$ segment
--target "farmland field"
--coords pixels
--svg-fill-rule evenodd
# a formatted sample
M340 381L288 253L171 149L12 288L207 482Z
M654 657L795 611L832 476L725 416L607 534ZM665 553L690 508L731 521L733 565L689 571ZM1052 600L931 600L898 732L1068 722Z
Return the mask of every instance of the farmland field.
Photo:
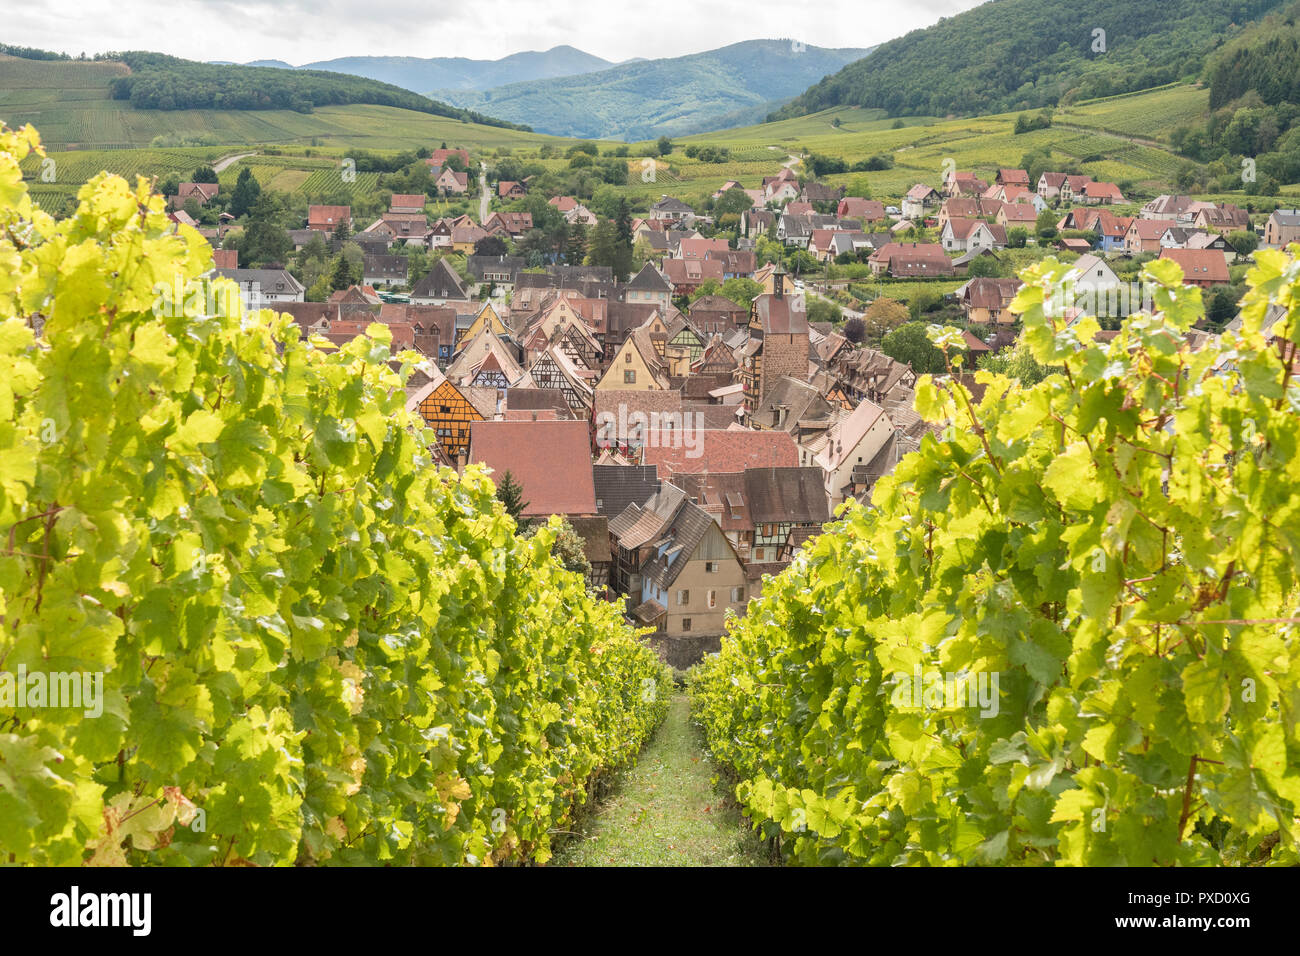
M0 56L0 117L11 125L31 122L39 128L58 172L54 181L40 178L41 167L29 159L23 170L41 197L51 202L70 195L98 170L151 176L188 175L198 164L245 151L258 154L230 165L219 177L227 189L246 166L264 187L301 195L345 190L355 197L377 190L378 174L361 172L351 184L339 179L340 161L353 149L390 152L447 144L463 145L488 160L507 153L557 171L568 166L562 152L572 141L543 135L476 125L385 106L325 106L308 115L289 111L140 111L108 98L108 83L125 68L119 64L21 60ZM946 162L991 180L1000 166L1019 166L1027 152L1046 150L1052 160L1124 186L1139 196L1167 191L1184 160L1160 145L1174 129L1204 117L1209 93L1195 85L1181 84L1059 108L1054 127L1016 135L1016 113L966 118L911 117L892 120L879 110L836 108L791 119L680 137L671 155L657 159L652 180L646 181L639 145L632 144L627 185L617 188L640 210L666 193L698 205L728 179L754 189L793 155L820 154L854 162L881 154L893 158L891 169L822 176L832 186L865 180L876 198L897 200L916 181L939 186ZM725 162L709 163L685 156L682 147L691 143L728 149ZM562 151L538 161L538 150L549 143Z
M1195 123L1208 110L1209 90L1191 85L1178 85L1139 94L1129 94L1091 101L1060 109L1057 114L1061 121L1076 125L1088 126L1122 134L1167 141L1170 133L1178 126Z
M470 123L392 107L362 105L323 107L309 114L287 111L181 110L173 111L135 110L126 102L109 99L109 82L130 70L122 64L108 62L40 61L0 55L0 118L13 127L29 123L40 129L44 143L54 148L144 148L157 137L201 138L208 143L237 145L287 143L330 145L346 148L401 149L444 139L475 149L500 146L539 145L544 141L566 142L552 137Z

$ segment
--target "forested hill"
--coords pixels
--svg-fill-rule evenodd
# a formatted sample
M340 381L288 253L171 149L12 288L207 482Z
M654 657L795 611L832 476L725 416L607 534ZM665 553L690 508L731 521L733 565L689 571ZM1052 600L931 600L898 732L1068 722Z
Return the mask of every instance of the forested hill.
M1208 72L1211 88L1211 108L1217 109L1234 101L1251 91L1256 92L1264 103L1274 105L1285 103L1300 104L1300 2L1293 2L1245 31L1235 40L1226 45L1212 60Z
M764 39L741 42L687 56L630 62L583 75L508 84L485 91L434 89L430 95L461 105L530 124L534 129L555 135L635 140L678 135L723 124L719 118L762 105L783 102L816 80L867 53L865 48L829 49L790 40Z
M780 119L845 105L887 109L891 115L975 115L1035 108L1059 103L1063 99L1084 99L1148 88L1199 73L1209 55L1243 25L1282 5L1280 0L1090 0L995 0L887 43L821 81L773 115Z
M132 74L114 79L111 88L112 98L129 101L134 108L168 110L213 109L236 110L264 110L289 109L307 113L320 106L366 104L396 107L488 125L520 129L529 128L442 103L392 85L367 78L333 72L203 63L155 53L133 51L100 55L96 59L118 60L130 67Z

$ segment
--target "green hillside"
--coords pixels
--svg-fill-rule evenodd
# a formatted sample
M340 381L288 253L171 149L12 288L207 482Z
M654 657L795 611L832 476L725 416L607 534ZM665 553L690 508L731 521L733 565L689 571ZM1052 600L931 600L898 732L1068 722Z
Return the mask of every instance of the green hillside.
M136 109L128 101L111 98L111 83L129 74L129 67L115 62L36 60L0 55L0 117L12 126L30 123L40 128L45 143L55 149L143 148L152 145L247 145L295 143L370 149L399 149L448 140L471 147L537 144L547 139L524 131L465 122L461 119L389 106L358 104L320 107L306 113L289 109L271 110L209 109L162 110Z
M321 106L363 104L390 106L491 125L510 125L498 120L456 108L390 84L355 75L317 70L286 71L278 68L202 63L150 52L129 52L102 56L102 59L122 61L131 71L110 81L110 93L115 100L127 100L137 109L175 110L188 109L233 109L248 110L289 109L306 114Z
M1265 104L1300 103L1300 3L1292 2L1287 8L1278 11L1246 30L1213 58L1207 71L1212 90L1211 105L1217 109L1251 92L1256 93Z
M1191 164L1172 147L1181 130L1208 121L1209 89L1179 84L1144 92L1105 98L1057 109L1052 127L1016 135L1016 113L949 119L927 117L889 118L884 111L841 107L783 120L675 138L672 152L656 160L652 179L644 178L646 143L627 147L629 171L626 185L608 185L595 178L576 181L570 192L602 209L593 196L623 196L639 211L666 193L700 206L728 179L754 189L792 156L831 156L850 164L876 155L890 158L890 168L822 176L831 185L866 185L876 198L896 200L916 181L939 185L945 159L990 179L1000 166L1019 165L1031 153L1055 168L1078 171L1121 184L1129 197L1152 196L1176 188L1179 174ZM52 209L100 170L160 177L189 175L198 164L252 152L221 171L221 182L229 189L241 170L249 167L263 188L299 196L339 191L340 159L359 149L386 155L446 143L465 146L491 167L512 159L522 174L574 174L566 149L573 141L538 134L465 123L394 108L371 106L326 107L307 115L286 111L134 111L117 101L83 98L96 90L71 87L62 93L30 87L0 93L0 116L11 123L30 121L59 134L47 141L57 170L57 183L41 182L35 160L23 165L34 194ZM143 145L170 132L207 144L178 148L105 149L105 145ZM377 173L361 172L346 188L355 200L380 191ZM686 156L687 145L725 147L725 160ZM112 138L95 149L67 149L95 131ZM613 158L617 143L601 142L601 163ZM1196 191L1233 196L1233 186L1210 188ZM103 74L102 66L88 63L79 76ZM0 86L11 62L0 59ZM15 98L27 105L15 114L11 107ZM1284 177L1282 187L1300 177ZM32 60L21 67L31 75Z
M462 57L358 56L314 62L291 68L325 70L367 77L414 91L437 89L468 89L481 90L511 82L575 75L609 68L616 64L565 44L545 51L524 51L493 60L479 60Z
M868 52L860 49L828 49L782 40L754 40L688 56L635 62L579 76L508 84L485 92L441 90L429 94L461 106L475 109L557 135L635 140L698 130L706 122L743 109L790 98L821 77Z
M780 117L797 116L845 104L886 110L892 115L973 115L1027 109L1155 87L1198 74L1207 55L1244 24L1279 6L1280 0L1160 0L1139 4L1124 0L996 0L884 44L867 57L822 80L778 112Z

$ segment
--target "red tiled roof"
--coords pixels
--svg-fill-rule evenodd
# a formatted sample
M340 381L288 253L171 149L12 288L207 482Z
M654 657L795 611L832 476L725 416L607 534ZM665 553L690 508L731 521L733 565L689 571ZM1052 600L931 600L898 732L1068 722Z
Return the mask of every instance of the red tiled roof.
M470 464L479 463L492 468L498 482L508 469L522 487L522 498L528 503L523 515L541 517L553 514L592 515L597 514L591 460L589 423L582 421L484 421L471 424Z
M656 466L661 480L675 473L742 472L747 468L776 467L795 467L799 465L797 448L792 437L785 431L705 430L696 434L697 440L677 447L647 447L644 451L644 463Z
M1134 219L1129 228L1139 239L1147 241L1158 240L1166 230L1177 225L1176 221L1171 219Z
M701 239L682 239L680 243L680 256L684 259L700 259L707 258L710 251L724 253L730 251L726 239Z
M1011 202L1004 204L1001 213L1007 222L1019 222L1032 223L1036 221L1038 212L1031 204Z
M337 225L341 220L351 220L351 207L344 205L340 206L326 205L310 205L308 213L308 222L312 225Z
M858 197L846 197L841 199L837 207L837 215L843 218L856 218L868 221L876 221L885 219L885 209L882 202Z
M1085 183L1083 191L1084 195L1091 198L1104 198L1122 202L1123 197L1119 188L1116 184L1108 182L1094 182Z
M1226 283L1230 282L1230 274L1223 253L1212 249L1195 250L1191 249L1167 249L1161 251L1160 258L1174 261L1182 268L1186 282L1199 282Z

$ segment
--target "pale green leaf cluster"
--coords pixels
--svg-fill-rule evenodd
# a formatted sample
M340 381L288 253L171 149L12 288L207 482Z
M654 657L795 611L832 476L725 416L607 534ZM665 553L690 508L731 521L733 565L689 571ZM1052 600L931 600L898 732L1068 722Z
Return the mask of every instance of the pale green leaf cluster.
M1025 348L1053 373L1032 388L983 370L981 403L953 377L921 378L916 407L931 422L952 423L877 485L870 507L851 506L774 581L694 675L693 703L714 755L738 776L737 795L755 824L799 863L1155 865L1296 863L1300 796L1300 591L1300 387L1290 372L1300 349L1300 247L1257 254L1240 330L1199 346L1190 326L1203 315L1202 296L1170 261L1149 263L1156 313L1133 315L1112 342L1099 343L1092 318L1069 325L1045 311L1068 268L1050 259L1028 270L1013 309L1023 315ZM929 676L997 680L996 708L973 705Z
M0 856L19 864L471 864L544 859L595 776L630 761L666 710L665 670L612 605L595 599L551 554L558 523L522 540L479 469L463 477L431 464L431 434L405 411L404 382L417 355L392 356L388 329L378 325L338 350L322 339L304 340L292 319L266 311L244 315L232 283L202 278L213 265L208 245L194 230L174 228L147 184L102 174L80 189L76 214L57 223L30 204L17 163L39 144L35 132L0 130L0 671L102 673L102 711L12 705L0 711Z

